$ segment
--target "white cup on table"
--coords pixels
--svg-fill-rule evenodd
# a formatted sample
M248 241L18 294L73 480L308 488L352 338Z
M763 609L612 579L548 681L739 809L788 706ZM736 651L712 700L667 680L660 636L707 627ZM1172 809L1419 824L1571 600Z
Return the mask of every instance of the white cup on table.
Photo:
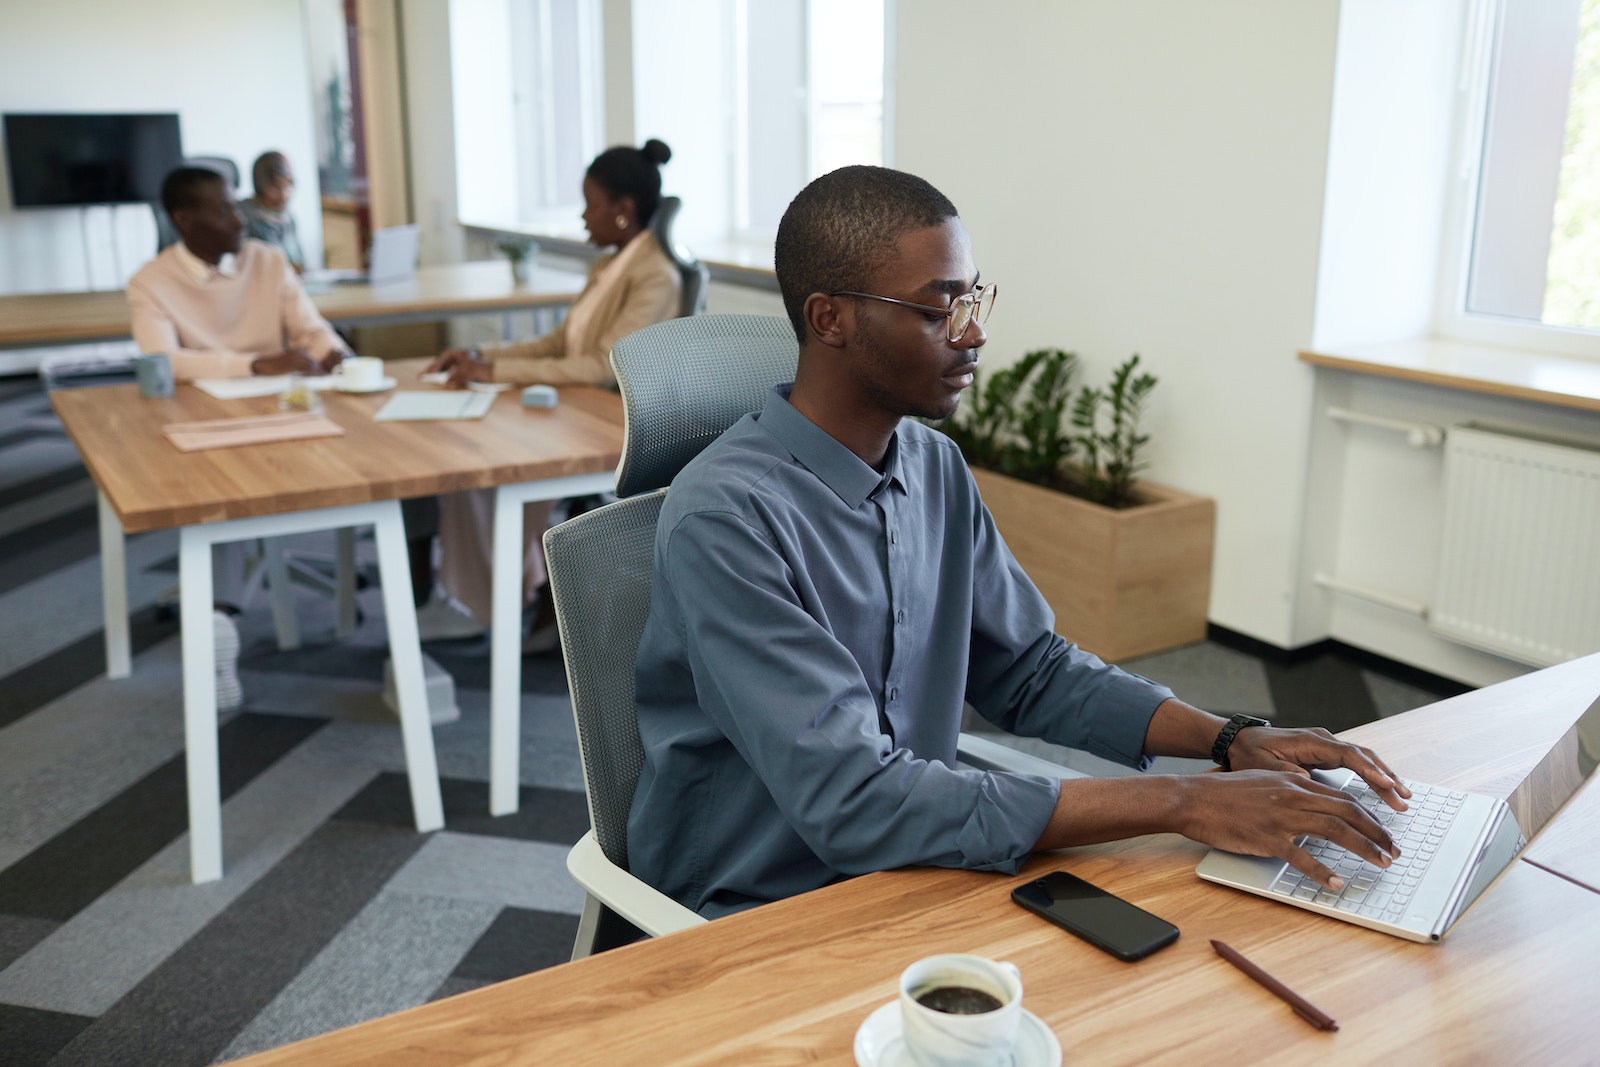
M384 379L384 360L374 357L351 356L346 358L335 367L333 373L343 379L340 383L342 388L357 391L377 390L382 384Z
M899 997L904 1043L914 1062L922 1067L999 1067L1011 1064L1022 1010L1022 986L1016 966L973 955L949 954L928 957L910 965L901 975Z

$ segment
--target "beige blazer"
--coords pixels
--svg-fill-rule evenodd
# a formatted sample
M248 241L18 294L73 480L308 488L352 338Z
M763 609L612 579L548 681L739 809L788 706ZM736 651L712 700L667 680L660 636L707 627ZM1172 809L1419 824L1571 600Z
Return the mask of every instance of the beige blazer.
M648 242L648 247L639 249L616 284L611 286L580 337L569 337L565 322L553 332L531 341L480 348L481 357L494 362L494 379L519 385L542 383L555 385L570 384L615 385L615 380L608 360L610 349L618 339L649 325L678 316L682 282L679 270L662 251L653 234L647 231L633 240ZM590 266L584 293L594 286L597 273L618 254L614 252L599 256Z

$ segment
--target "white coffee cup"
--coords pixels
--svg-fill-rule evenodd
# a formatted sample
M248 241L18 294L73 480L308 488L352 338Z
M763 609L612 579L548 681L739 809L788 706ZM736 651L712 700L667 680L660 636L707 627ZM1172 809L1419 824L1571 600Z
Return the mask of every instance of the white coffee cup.
M380 387L384 379L384 360L373 357L350 356L345 359L335 367L334 373L342 377L342 388L361 391L374 390Z
M1021 1015L1022 986L1016 966L973 955L950 954L928 957L910 965L901 975L899 996L903 1037L908 1052L919 1067L999 1067L1010 1064ZM951 1007L976 1008L975 1013L960 1013L928 1006L925 1000ZM999 1005L982 1011L984 995Z

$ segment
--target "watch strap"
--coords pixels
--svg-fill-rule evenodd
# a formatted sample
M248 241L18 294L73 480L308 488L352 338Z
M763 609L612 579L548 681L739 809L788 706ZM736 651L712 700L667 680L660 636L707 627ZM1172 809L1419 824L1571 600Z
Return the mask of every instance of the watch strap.
M1231 770L1228 754L1229 749L1239 731L1247 727L1266 727L1271 725L1270 720L1243 714L1234 714L1228 721L1219 733L1212 747L1211 759L1225 770Z

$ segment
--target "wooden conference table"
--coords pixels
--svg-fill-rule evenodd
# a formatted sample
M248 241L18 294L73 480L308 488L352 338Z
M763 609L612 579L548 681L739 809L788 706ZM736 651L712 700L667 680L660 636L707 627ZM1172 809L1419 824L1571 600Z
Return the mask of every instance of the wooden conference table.
M141 399L134 384L53 392L51 401L99 489L102 564L108 675L123 677L131 671L123 537L128 533L175 527L180 530L180 589L192 868L196 883L221 877L221 837L217 771L211 555L212 543L373 524L418 830L438 829L442 817L399 499L471 489L496 487L496 552L515 561L495 568L496 583L521 588L522 503L600 492L611 488L622 440L621 399L616 393L587 387L563 387L555 409L525 409L516 390L501 393L483 420L379 423L372 416L392 394L321 393L328 417L346 431L340 436L180 453L161 433L170 423L276 412L276 397L219 401L193 386L179 386L173 398ZM520 719L520 597L496 595L491 658L491 792L504 812L516 806ZM386 367L404 386L432 389L415 381L426 360L405 360Z
M1600 1059L1600 1029L1595 1016L1595 961L1600 958L1600 894L1524 861L1515 862L1439 945L1412 943L1199 881L1192 872L1205 849L1173 834L1037 855L1023 877L1066 868L1172 921L1183 930L1179 942L1136 964L1121 964L1010 903L1011 878L975 872L913 869L873 874L664 937L546 970L250 1057L243 1064L495 1065L560 1063L785 1065L852 1062L853 1035L869 1013L895 996L899 971L922 955L972 951L1020 966L1026 1006L1055 1031L1068 1064L1385 1062L1591 1064ZM1402 774L1504 796L1600 692L1600 654L1351 730L1346 737L1376 746ZM1210 938L1226 941L1339 1021L1338 1033L1316 1031L1212 952ZM1564 827L1592 853L1600 843L1600 828L1592 820ZM1575 805L1549 827L1563 828Z
M334 324L356 326L435 320L464 314L505 312L570 304L585 283L582 273L537 266L531 284L515 284L506 261L486 261L420 268L412 278L378 285L342 284L313 290L312 299L322 314ZM0 349L125 339L130 336L130 319L124 291L106 291L0 296Z

